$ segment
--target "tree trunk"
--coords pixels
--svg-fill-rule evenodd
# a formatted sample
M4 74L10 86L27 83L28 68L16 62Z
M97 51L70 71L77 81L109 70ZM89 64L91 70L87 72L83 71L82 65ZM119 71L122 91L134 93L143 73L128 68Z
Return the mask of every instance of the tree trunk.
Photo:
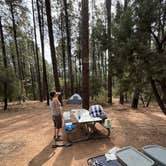
M88 0L82 0L82 56L83 62L82 60L83 65L82 80L82 90L83 104L83 108L88 109L89 109L89 21L88 4Z
M128 10L127 9L129 0L124 0L124 11Z
M164 77L161 82L161 87L163 94L162 101L163 99L164 104L166 104L166 81Z
M82 47L81 41L82 35L81 37L82 32L81 34L82 29L81 25L81 21L80 19L78 25L79 23L78 27L79 25L79 35L78 42L79 46L78 51L78 62L79 60L78 64L79 62L78 69L78 76L79 74L78 83L78 87L79 91L78 91L82 96L81 84L82 76L81 78L82 72L82 56L81 45ZM80 11L80 16L81 14L81 3L79 3Z
M142 95L140 95L141 100L144 108L145 107L146 107L144 100Z
M107 67L107 59L106 52L104 52L104 76L105 84L105 88L107 85L106 81L107 83L107 70L108 72Z
M63 22L63 11L61 14L61 39L62 37L61 41L62 39L61 44L62 49L63 61L63 68L64 82L64 92L65 98L68 96L67 91L67 87L66 72L66 60L65 45L64 33Z
M34 1L32 0L32 5L33 19L34 30L35 42L35 47L36 61L37 69L36 73L37 71L37 77L38 85L39 97L41 103L43 100L42 91L41 78L40 73L39 58L38 49L37 42L36 27L35 16L34 9L35 11L34 6Z
M147 102L146 107L148 107L150 103L152 96L151 94Z
M126 91L124 95L125 100L126 104L128 101L128 96Z
M48 84L47 77L46 66L45 62L44 43L44 25L43 10L43 2L40 3L42 3L41 6L41 10L39 5L39 0L36 1L37 3L38 19L39 25L40 39L41 43L42 57L43 73L43 94L44 98L46 95L47 101L47 105L49 105L49 99ZM41 11L41 14L40 12Z
M45 0L46 11L47 19L48 29L49 35L50 49L52 61L53 70L54 82L56 90L58 91L62 90L60 88L59 78L58 75L57 62L55 50L54 41L53 30L52 26L52 22L51 11L50 0Z
M124 103L124 96L123 92L120 92L120 98L119 103L123 105Z
M155 96L158 104L164 114L166 115L166 108L159 94L156 86L155 81L152 77L151 80L150 78L152 88Z
M2 53L4 66L7 70L8 65L7 64L7 60L6 51L4 37L2 25L1 20L1 16L0 19L0 31L1 41ZM8 103L7 94L7 83L5 80L4 87L4 111L7 110Z
M13 8L13 3L11 0L10 5L10 10L12 18L13 30L13 34L15 45L16 53L17 57L18 69L18 75L20 80L22 80L21 69L20 58L18 46L17 37L17 33L16 29L15 18Z
M66 28L67 44L68 60L69 76L70 83L71 93L70 95L73 94L74 88L73 84L74 80L72 68L72 62L71 47L71 41L70 26L69 22L68 9L67 0L63 0L65 13L65 20Z
M138 108L139 94L139 90L137 88L134 93L131 107L134 109L137 109Z
M30 64L30 70L31 76L32 88L33 100L36 100L35 88L34 77L34 72L32 64Z
M17 69L16 64L15 55L14 55L11 42L10 43L10 50L11 58L13 65L15 73L16 76L17 74Z
M93 100L95 93L94 94L96 87L95 89L96 84L95 79L96 81L97 74L96 63L95 48L95 36L94 32L95 34L94 29L94 12L95 4L95 0L92 0L92 6L91 4L92 8L92 19L91 17L92 21L92 25L91 26L92 30L91 41L91 45L92 59L92 89L93 89L91 93L92 100Z
M78 92L78 76L77 63L77 57L76 55L74 60L75 60L74 64L75 62L75 70L74 68L75 72L75 87L74 85L75 92L79 93Z
M107 17L107 37L109 45L108 46L108 103L111 104L112 104L112 69L111 62L112 64L111 60L112 62L111 58L112 60L111 52L112 48L111 50L112 45L111 40L111 12L112 4L112 0L106 0Z

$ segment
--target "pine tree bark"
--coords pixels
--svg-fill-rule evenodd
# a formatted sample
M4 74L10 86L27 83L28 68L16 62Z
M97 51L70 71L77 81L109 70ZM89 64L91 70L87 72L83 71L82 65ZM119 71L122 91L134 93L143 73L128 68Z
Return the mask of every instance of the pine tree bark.
M81 20L79 20L78 27L79 25L79 30L78 45L79 45L78 48L78 62L79 60L78 64L79 62L78 69L79 76L78 81L78 87L79 91L78 91L81 95L81 79L82 79L81 75L82 71L82 57L81 53L82 55L81 48L81 33L82 35L81 30ZM79 3L80 11L80 16L81 14L81 2Z
M69 22L68 9L67 0L63 0L65 13L65 20L66 28L67 44L68 60L69 75L70 85L71 90L70 91L71 94L69 95L73 94L74 90L74 86L73 84L74 80L72 68L72 62L71 47L71 41L70 26Z
M14 11L13 7L13 3L14 2L10 1L10 10L12 18L12 22L13 26L12 29L13 27L13 34L15 46L17 58L18 70L18 75L20 80L22 80L21 68L20 59L19 51L17 39L17 34L15 20Z
M57 62L55 50L54 41L53 30L52 26L52 22L51 11L50 0L45 0L46 11L47 19L48 28L49 38L50 44L51 56L52 60L53 72L55 87L57 91L58 91L62 90L60 88L59 78L58 75Z
M112 104L112 68L111 64L112 62L111 63L112 58L111 53L112 48L111 50L112 45L111 40L111 12L112 0L106 0L107 17L107 36L109 45L108 46L108 103L111 104Z
M124 0L124 11L126 11L128 6L129 0Z
M15 56L13 52L12 45L10 42L10 52L13 65L15 73L16 76L17 74L17 70Z
M122 91L120 93L120 98L119 103L123 105L124 103L124 95Z
M89 21L88 4L89 0L82 0L82 60L83 65L82 76L82 90L83 104L83 108L88 109L89 109Z
M62 49L63 61L63 68L64 82L64 92L66 98L68 96L67 91L67 87L66 72L66 60L65 45L64 33L63 22L63 13L61 13L61 41L62 39L61 44Z
M2 51L3 61L5 69L7 69L8 65L7 64L7 58L5 44L3 30L2 26L1 17L0 18L0 29L1 43ZM7 110L8 103L7 94L7 82L5 82L4 85L4 111Z
M149 106L152 96L151 94L150 97L148 99L146 106L147 108Z
M159 94L156 86L155 81L153 78L150 78L151 85L155 96L158 104L163 113L166 115L166 108Z
M162 99L165 105L166 103L166 79L164 77L161 82L161 87L163 94L163 98Z
M140 93L138 89L137 88L134 92L132 103L131 107L134 109L137 109L138 108L138 104L139 98Z
M41 103L43 100L42 91L41 78L40 73L39 58L38 49L37 42L36 27L35 15L34 10L35 10L34 7L34 0L32 0L32 5L33 19L34 32L35 42L35 48L36 62L37 68L36 66L37 70L36 73L37 71L37 77L38 85L39 99Z
M49 96L48 87L47 74L46 69L45 56L44 49L45 51L44 46L44 25L43 10L43 2L40 3L42 3L40 8L39 4L39 0L36 0L37 5L38 17L39 26L40 38L41 46L42 54L42 58L43 74L43 97L47 96L46 97L47 101L47 105L49 105ZM41 14L40 12L41 10Z
M34 73L33 65L31 64L30 63L30 68L31 78L32 88L33 100L36 100L35 87Z
M146 107L144 99L142 95L140 95L140 98L142 102L144 108L145 107Z
M91 8L92 12L92 33L91 37L92 35L91 44L92 58L92 87L94 90L92 90L91 96L93 101L93 99L95 94L94 95L95 88L96 90L96 81L95 83L97 76L97 70L95 51L95 36L94 32L95 34L94 29L94 14L95 2L96 1L92 0L92 10Z

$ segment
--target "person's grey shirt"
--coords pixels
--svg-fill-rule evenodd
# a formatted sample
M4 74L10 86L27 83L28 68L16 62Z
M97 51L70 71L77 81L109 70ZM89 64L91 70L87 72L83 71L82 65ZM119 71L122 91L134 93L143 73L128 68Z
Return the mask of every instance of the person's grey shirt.
M61 114L56 110L56 109L54 104L52 100L50 100L49 103L50 108L52 116L57 116Z

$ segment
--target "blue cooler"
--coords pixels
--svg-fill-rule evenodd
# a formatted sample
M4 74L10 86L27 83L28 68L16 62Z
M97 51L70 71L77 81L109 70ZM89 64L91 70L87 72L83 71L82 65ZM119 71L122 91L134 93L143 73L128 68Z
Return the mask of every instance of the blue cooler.
M74 124L70 122L71 123L65 123L65 126L64 127L66 132L70 132L73 131L71 132L75 131L75 125Z

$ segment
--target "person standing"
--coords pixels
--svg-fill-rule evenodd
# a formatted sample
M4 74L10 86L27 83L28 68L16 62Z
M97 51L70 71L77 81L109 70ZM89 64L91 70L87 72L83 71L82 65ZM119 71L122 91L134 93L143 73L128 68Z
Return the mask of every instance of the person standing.
M62 115L61 108L61 104L58 98L59 93L55 91L51 91L53 92L50 92L50 96L51 98L50 103L50 107L53 121L54 125L54 140L57 141L62 141L62 139L60 135L60 130L62 127Z

